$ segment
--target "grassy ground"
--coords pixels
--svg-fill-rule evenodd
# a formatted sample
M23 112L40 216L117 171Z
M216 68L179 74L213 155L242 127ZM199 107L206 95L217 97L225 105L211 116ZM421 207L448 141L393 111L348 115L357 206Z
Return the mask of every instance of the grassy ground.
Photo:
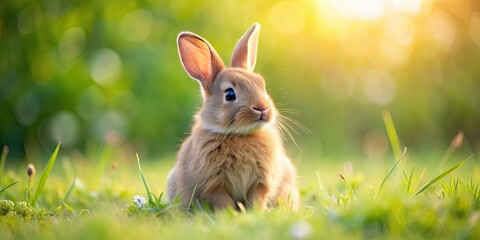
M136 194L146 197L146 191L135 159L111 162L99 173L99 164L76 163L74 175L68 159L60 155L34 206L24 204L28 177L23 169L14 170L7 168L1 178L1 189L15 180L21 181L0 193L1 204L0 213L0 239L23 239L27 238L42 239L87 239L91 238L114 239L144 238L189 239L193 238L208 239L214 238L257 239L303 239L327 237L346 238L476 238L480 237L480 191L479 187L480 169L473 157L440 180L436 181L420 194L415 195L423 186L443 172L428 159L422 159L414 165L412 157L403 156L395 167L393 160L364 161L339 159L335 164L332 160L316 161L309 159L298 163L300 176L299 180L304 206L299 212L292 212L285 208L275 209L262 213L255 210L244 212L227 211L215 213L199 208L192 212L183 210L175 204L169 204L165 202L146 204L139 208L132 202ZM144 163L143 172L150 189L157 196L165 190L165 177L174 160L174 157ZM27 202L31 201L41 180L41 168L30 185L32 190ZM381 188L389 164L391 172ZM447 165L454 166L458 161L451 160ZM71 185L75 176L75 184Z
M96 160L89 160L81 156L70 159L76 154L57 154L58 146L45 166L38 164L36 171L23 165L15 166L9 165L5 148L2 154L0 172L0 239L142 239L146 238L173 239L283 239L354 238L383 239L439 238L480 239L480 168L477 158L459 150L461 143L461 134L455 138L445 154L428 154L424 157L400 149L393 123L386 118L387 132L391 142L394 157L387 159L366 160L361 157L332 159L295 157L298 170L303 206L299 212L292 212L286 207L271 209L262 213L255 209L242 212L227 210L220 212L212 212L200 206L191 211L183 209L176 203L168 203L160 196L165 190L165 178L175 158L141 160L142 168L133 154L125 154L105 148ZM146 203L140 205L137 194L145 198Z

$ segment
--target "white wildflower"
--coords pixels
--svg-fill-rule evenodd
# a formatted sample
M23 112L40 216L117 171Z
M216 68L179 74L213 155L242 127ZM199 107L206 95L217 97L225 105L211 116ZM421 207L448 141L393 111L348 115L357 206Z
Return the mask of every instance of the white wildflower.
M140 208L147 203L146 198L142 196L138 195L135 195L134 198L134 200L133 200L135 204L136 204L138 208Z

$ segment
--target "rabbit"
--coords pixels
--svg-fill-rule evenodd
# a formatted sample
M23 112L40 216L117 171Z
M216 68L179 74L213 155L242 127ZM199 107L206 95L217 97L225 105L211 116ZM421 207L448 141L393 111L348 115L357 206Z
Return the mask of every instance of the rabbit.
M203 106L195 116L191 134L183 143L178 153L176 164L167 177L167 194L170 201L179 196L184 207L188 208L192 203L205 202L211 205L214 211L229 208L240 210L242 205L246 208L258 207L262 211L268 208L277 207L280 203L296 211L299 206L300 197L295 183L297 175L295 167L287 155L279 129L276 123L279 114L272 100L266 91L265 82L261 75L253 72L255 66L260 25L255 22L237 42L231 60L231 67L226 67L220 57L207 40L191 32L182 32L178 35L177 44L181 62L188 75L200 83L203 100Z

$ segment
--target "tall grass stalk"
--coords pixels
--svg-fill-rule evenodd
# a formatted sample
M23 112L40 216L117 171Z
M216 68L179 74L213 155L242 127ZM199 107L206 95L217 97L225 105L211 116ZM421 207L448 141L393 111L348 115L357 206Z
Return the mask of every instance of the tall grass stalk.
M96 169L96 176L100 179L104 172L108 161L108 159L110 159L112 152L112 147L107 145L102 148L98 161Z
M415 165L414 163L410 172L409 176L407 176L406 171L402 169L405 179L407 182L406 190L409 195L411 192L412 181L413 175L415 169Z
M76 181L76 177L74 176L73 180L65 196L63 201L64 203L67 202L68 199L73 191L74 187L75 189Z
M439 165L440 169L443 169L452 156L455 151L460 148L463 144L464 136L464 132L461 130L458 131L458 132L452 140L449 146L449 147L442 158L442 159Z
M387 133L392 149L394 156L395 159L399 159L402 153L401 148L400 142L398 136L392 117L389 111L385 109L382 113L382 115Z
M351 186L349 182L346 178L342 173L339 173L339 177L343 180L347 187L356 205L357 203L357 206L359 202L358 201L357 197L356 197L352 187Z
M8 185L4 188L0 190L0 194L6 190L19 182L20 181L15 181L17 182L14 182Z
M140 172L141 178L143 182L145 189L147 193L147 197L150 205L155 205L155 202L152 197L152 193L151 193L147 183L146 179L142 170L138 153L136 153L136 155L138 166Z
M398 165L398 164L402 159L406 153L407 152L407 148L405 148L403 152L397 159L395 163L391 169L389 171L387 165L387 170L386 174L383 179L377 193L375 197L375 201L376 200L379 194L383 188L383 187L385 183L389 178L392 174Z
M325 188L323 184L320 176L320 172L318 171L316 171L316 177L317 183L319 190L321 193L324 199L327 199L328 197L328 193Z
M47 164L41 176L37 187L33 196L33 198L29 199L29 201L30 205L35 206L40 195L44 187L50 173L55 163L60 148L61 142L59 142L56 147Z

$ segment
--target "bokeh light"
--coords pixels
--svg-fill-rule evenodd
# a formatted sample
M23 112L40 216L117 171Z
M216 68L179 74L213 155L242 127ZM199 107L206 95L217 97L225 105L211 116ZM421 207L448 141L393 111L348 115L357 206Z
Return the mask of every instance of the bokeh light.
M90 120L99 115L104 111L104 107L102 106L106 100L104 95L102 91L97 87L93 86L88 89L84 91L81 95L80 99L77 104L76 109L78 113L82 118L86 120Z
M469 30L470 36L475 43L479 45L480 45L480 12L474 12L471 17L469 25Z
M52 142L55 143L62 142L62 145L68 148L74 145L78 141L80 130L79 122L76 116L69 112L60 112L55 114L49 119L47 128L48 133Z
M15 105L15 111L17 119L23 126L29 125L34 122L37 118L40 110L39 101L39 100L36 94L32 91L27 91L20 96Z
M36 5L31 5L26 7L22 10L18 16L17 21L17 25L19 33L24 35L32 33L40 27L43 21L43 14L41 6L34 4Z
M95 137L103 142L105 142L111 145L118 145L122 143L127 136L128 132L128 120L126 115L118 111L114 110L108 110L100 116L98 116L94 119L94 123L92 131Z
M362 90L364 98L367 102L373 103L382 106L386 106L390 104L394 100L396 92L395 81L389 72L385 70L381 69L372 69L365 73L361 80L362 82Z
M135 10L128 13L122 18L120 22L120 26L121 32L124 38L130 41L141 41L146 39L149 35L151 31L153 20L152 14L148 11L143 9L138 9L140 10Z
M325 68L322 74L322 79L321 83L324 93L333 99L342 100L346 99L352 95L354 89L355 83L354 79L351 73L348 72L348 70L341 66L330 66Z
M121 59L118 54L114 51L110 49L99 49L94 55L91 60L90 65L90 75L94 81L101 85L107 86L112 85L119 80L122 68L122 63Z
M457 29L453 20L450 16L440 11L434 11L430 16L427 22L426 31L432 38L436 43L439 48L446 51L454 51L457 43Z
M83 29L78 27L74 27L69 29L62 34L59 41L59 53L62 58L66 60L75 59L81 54L85 47L86 43L86 35Z
M387 154L389 145L388 139L383 131L376 129L368 131L365 135L363 139L363 145L362 143L363 150L368 157L374 159L383 158Z

